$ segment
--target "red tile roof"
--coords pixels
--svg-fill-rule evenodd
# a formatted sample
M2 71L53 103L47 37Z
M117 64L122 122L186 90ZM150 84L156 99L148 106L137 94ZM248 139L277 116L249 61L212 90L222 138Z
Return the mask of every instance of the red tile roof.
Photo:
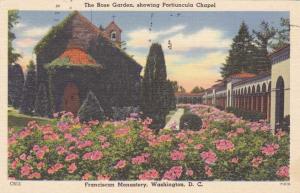
M237 73L230 76L230 78L252 78L256 76L256 75L252 73L242 72L241 73Z
M70 59L70 63L75 64L96 64L96 61L90 56L87 53L80 49L76 48L72 48L64 51L60 56L60 58L62 58L66 57Z

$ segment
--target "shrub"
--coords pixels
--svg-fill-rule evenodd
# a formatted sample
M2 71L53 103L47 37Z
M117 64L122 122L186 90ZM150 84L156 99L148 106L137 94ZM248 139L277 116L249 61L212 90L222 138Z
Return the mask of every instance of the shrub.
M137 114L135 115L139 116L140 108L138 107L128 106L130 107L112 107L113 114L112 116L113 120L124 120L129 117L133 114Z
M50 106L48 96L47 90L45 84L41 83L38 90L35 101L35 114L42 117L46 117L49 116L50 112Z
M103 120L104 118L104 112L97 98L92 91L89 91L86 98L81 106L78 111L78 115L81 121L99 120Z
M245 110L232 107L228 107L227 106L226 111L234 114L238 117L241 117L246 120L253 121L258 121L262 119L264 119L264 115L263 114L259 112L247 111Z
M30 63L28 67L28 70L26 78L23 89L23 94L22 101L21 105L20 110L23 114L32 114L33 110L34 110L34 106L36 91L36 75L35 66L32 60Z
M187 113L183 115L182 115L180 119L180 129L190 130L194 130L196 131L200 129L201 129L202 125L202 121L200 117L198 115L191 113Z
M18 108L20 107L22 99L22 94L24 82L24 76L22 68L19 64L13 64L15 65L10 64L8 67L8 93L10 101L13 107Z

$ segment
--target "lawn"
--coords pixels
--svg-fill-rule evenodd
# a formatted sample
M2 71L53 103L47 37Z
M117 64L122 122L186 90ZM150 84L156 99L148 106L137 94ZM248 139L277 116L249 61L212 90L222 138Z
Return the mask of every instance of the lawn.
M43 124L41 125L50 124L52 125L55 124L55 121L53 120L52 119L39 117L26 115L19 113L20 112L12 107L8 107L8 127L10 128L21 129L25 127L29 121L35 120L38 124Z

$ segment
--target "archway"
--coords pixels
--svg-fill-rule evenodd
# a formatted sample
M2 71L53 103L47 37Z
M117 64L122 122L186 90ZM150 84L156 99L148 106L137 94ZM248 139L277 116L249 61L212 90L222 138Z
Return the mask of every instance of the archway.
M64 111L71 112L75 115L77 114L78 110L80 107L79 89L78 88L74 83L68 83L65 88L64 90L64 94L63 99L62 108Z
M284 81L282 77L278 77L276 84L276 95L275 112L275 124L276 124L275 128L278 129L282 127L282 124L284 116Z

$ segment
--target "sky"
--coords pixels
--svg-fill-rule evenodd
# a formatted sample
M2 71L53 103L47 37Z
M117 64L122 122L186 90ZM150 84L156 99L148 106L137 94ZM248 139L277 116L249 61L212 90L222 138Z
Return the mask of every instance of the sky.
M134 59L144 67L151 43L156 42L161 43L165 56L168 79L175 80L188 91L197 86L208 88L221 78L220 73L220 68L225 61L232 42L232 38L237 34L240 25L243 20L248 26L250 31L259 29L259 24L264 20L276 27L279 26L281 17L289 17L289 12L130 12L92 11L79 12L89 19L94 25L106 27L113 19L122 30L122 41L126 41L126 51L129 55L133 55ZM23 58L18 61L24 68L28 64L30 59L34 59L33 48L42 37L47 33L50 28L58 23L71 12L37 11L19 11L20 20L14 29L17 38L14 40L13 45L17 51L22 54ZM167 48L171 42L172 49ZM152 28L151 25L151 14L152 16Z

